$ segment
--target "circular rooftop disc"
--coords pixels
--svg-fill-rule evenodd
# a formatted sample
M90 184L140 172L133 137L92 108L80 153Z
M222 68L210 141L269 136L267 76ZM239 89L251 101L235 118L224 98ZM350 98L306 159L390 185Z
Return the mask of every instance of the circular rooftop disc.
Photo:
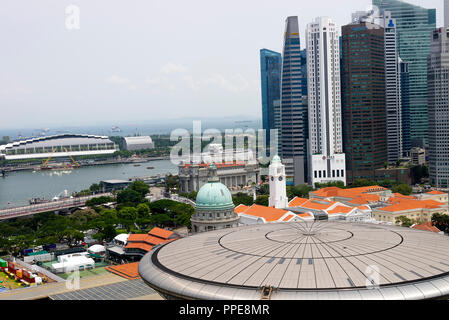
M349 298L363 298L364 294L377 299L398 299L438 297L449 294L449 238L435 233L400 227L331 221L321 222L279 223L247 226L203 233L177 240L151 252L142 259L139 268L142 277L150 286L169 295L180 297L208 299L259 299L262 286L275 287L271 299L294 299L314 297L319 300L323 294L332 299ZM353 296L346 296L352 292Z

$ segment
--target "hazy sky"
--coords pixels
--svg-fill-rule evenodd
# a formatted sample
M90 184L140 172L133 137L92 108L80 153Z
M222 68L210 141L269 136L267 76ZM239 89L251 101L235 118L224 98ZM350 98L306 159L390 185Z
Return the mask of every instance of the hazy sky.
M276 0L225 0L119 0L3 0L0 9L0 129L105 123L113 123L187 117L234 117L238 120L260 117L261 109L259 59L259 49L264 48L281 51L285 17L296 14L300 21L300 31L303 42L305 25L318 16L330 16L340 25L350 22L351 12L369 8L371 0ZM80 8L80 30L66 29L66 7L73 4ZM429 8L437 8L438 26L443 22L443 0L410 0L410 2Z

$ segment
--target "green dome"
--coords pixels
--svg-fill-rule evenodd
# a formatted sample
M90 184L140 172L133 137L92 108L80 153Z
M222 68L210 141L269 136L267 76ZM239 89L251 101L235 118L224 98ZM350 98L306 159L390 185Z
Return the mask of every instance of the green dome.
M225 209L234 208L231 194L228 188L223 184L219 182L208 182L200 188L197 194L196 201L196 209L215 210L221 210Z

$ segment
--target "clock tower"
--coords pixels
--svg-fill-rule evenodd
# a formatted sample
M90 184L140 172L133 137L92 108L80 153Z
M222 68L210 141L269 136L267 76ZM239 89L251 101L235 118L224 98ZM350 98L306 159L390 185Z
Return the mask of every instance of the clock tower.
M286 187L285 166L281 162L281 158L276 154L273 158L269 167L269 193L270 191L269 200L269 206L273 206L276 208L288 208L288 199L286 193Z

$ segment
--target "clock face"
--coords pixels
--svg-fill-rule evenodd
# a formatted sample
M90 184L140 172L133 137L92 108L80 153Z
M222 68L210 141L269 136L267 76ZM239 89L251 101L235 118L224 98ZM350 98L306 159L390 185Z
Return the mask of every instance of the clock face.
M278 180L281 181L283 180L283 177L281 176L279 176Z
M272 175L271 177L271 181L274 181L274 177Z

